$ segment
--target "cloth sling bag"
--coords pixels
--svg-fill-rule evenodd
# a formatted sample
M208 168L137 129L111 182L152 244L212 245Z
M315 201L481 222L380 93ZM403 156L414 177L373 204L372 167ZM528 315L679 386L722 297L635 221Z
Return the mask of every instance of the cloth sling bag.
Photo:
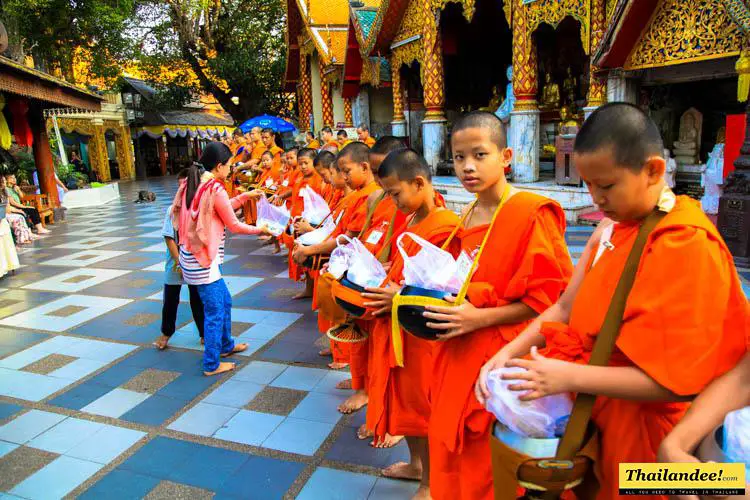
M593 408L597 396L580 392L576 398L570 418L559 444L554 458L534 459L521 461L516 473L517 484L526 488L545 500L553 500L558 498L562 492L580 485L591 472L591 466L596 453L591 453L591 449L596 443L591 442L592 435L589 426ZM589 365L596 366L607 366L622 324L626 303L634 282L641 258L650 234L666 213L654 210L644 221L639 230L618 282L600 330L593 347ZM510 487L507 476L509 451L513 454L520 455L491 435L491 448L496 499L506 499ZM586 498L589 491L577 492L578 498ZM587 436L590 441L583 447Z
M393 299L391 314L392 318L392 343L397 366L403 367L403 340L401 334L401 327L398 320L398 307L403 306L437 306L448 307L461 305L465 300L472 277L475 272L484 249L495 224L498 215L510 197L511 187L507 184L500 202L496 208L488 228L478 250L465 280L458 294L454 303L432 297L420 296L405 296L398 292ZM473 212L477 202L475 200L444 243L441 248L445 250L468 218Z

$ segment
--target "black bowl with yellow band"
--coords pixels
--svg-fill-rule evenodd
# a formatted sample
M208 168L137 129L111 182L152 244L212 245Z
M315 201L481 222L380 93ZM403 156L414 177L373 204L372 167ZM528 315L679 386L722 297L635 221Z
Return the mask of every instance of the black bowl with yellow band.
M397 313L399 323L404 330L417 337L427 340L436 340L438 334L446 333L446 331L428 327L426 324L430 322L435 323L440 321L434 320L424 317L425 305L399 305ZM446 292L432 290L414 286L406 286L399 292L402 297L417 298L424 297L430 299L436 299L441 302L447 307L451 304L443 301L444 297L450 294Z
M332 283L331 291L336 303L346 312L355 318L361 318L366 314L367 310L364 304L368 300L360 296L366 289L348 280L346 272L339 281Z

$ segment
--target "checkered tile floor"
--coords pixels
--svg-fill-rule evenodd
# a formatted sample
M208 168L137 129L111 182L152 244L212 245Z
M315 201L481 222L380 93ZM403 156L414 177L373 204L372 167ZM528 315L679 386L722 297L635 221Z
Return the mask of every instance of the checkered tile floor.
M122 200L102 207L69 211L66 222L54 225L53 233L19 255L24 267L0 282L0 498L133 498L182 497L342 499L389 499L410 497L417 485L378 477L378 469L408 456L404 443L391 450L374 450L354 435L364 418L363 411L344 418L335 408L348 395L334 386L348 374L328 370L316 344L316 320L307 303L290 300L300 286L286 279L286 259L271 255L251 237L232 237L228 241L224 270L233 301L233 334L252 347L237 358L238 370L218 378L204 378L200 372L201 347L184 292L178 316L178 329L168 351L158 352L150 344L159 335L164 244L159 233L165 208L171 203L174 179L149 181L148 189L157 193L157 202L143 206L131 203L144 184L121 184ZM572 226L566 236L572 256L577 259L592 229ZM740 270L746 292L750 295L750 270Z

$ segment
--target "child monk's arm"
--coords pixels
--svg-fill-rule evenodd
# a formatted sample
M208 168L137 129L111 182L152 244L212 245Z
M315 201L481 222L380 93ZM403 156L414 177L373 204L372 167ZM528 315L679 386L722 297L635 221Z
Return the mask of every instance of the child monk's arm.
M540 332L543 324L549 322L568 323L572 306L579 287L586 273L586 268L593 252L597 249L602 232L611 222L607 220L600 224L589 239L575 268L569 284L556 303L534 319L521 334L505 346L482 367L475 386L475 395L483 405L489 396L489 390L486 383L488 373L498 368L504 367L509 360L517 357L526 356L534 346L543 347L545 343L545 338Z
M693 462L697 460L692 454L703 438L713 431L716 427L722 423L727 413L750 405L750 354L746 354L737 366L711 383L693 402L690 408L682 419L662 442L660 446L657 458L657 462Z

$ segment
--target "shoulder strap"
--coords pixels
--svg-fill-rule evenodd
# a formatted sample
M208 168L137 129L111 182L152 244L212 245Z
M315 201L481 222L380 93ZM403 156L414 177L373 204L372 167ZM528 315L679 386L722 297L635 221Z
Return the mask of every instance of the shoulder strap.
M589 364L596 366L602 366L607 365L620 330L627 300L635 280L635 276L649 235L666 213L659 211L654 211L645 220L640 228L633 246L629 254L618 282L598 336L594 344ZM566 429L557 449L556 460L572 460L581 449L596 398L595 395L579 393L577 397Z
M366 232L369 228L371 224L373 215L376 209L378 204L383 200L386 194L383 190L380 195L376 198L372 205L368 207L368 209L365 223L362 229L358 235L358 238L361 238Z

